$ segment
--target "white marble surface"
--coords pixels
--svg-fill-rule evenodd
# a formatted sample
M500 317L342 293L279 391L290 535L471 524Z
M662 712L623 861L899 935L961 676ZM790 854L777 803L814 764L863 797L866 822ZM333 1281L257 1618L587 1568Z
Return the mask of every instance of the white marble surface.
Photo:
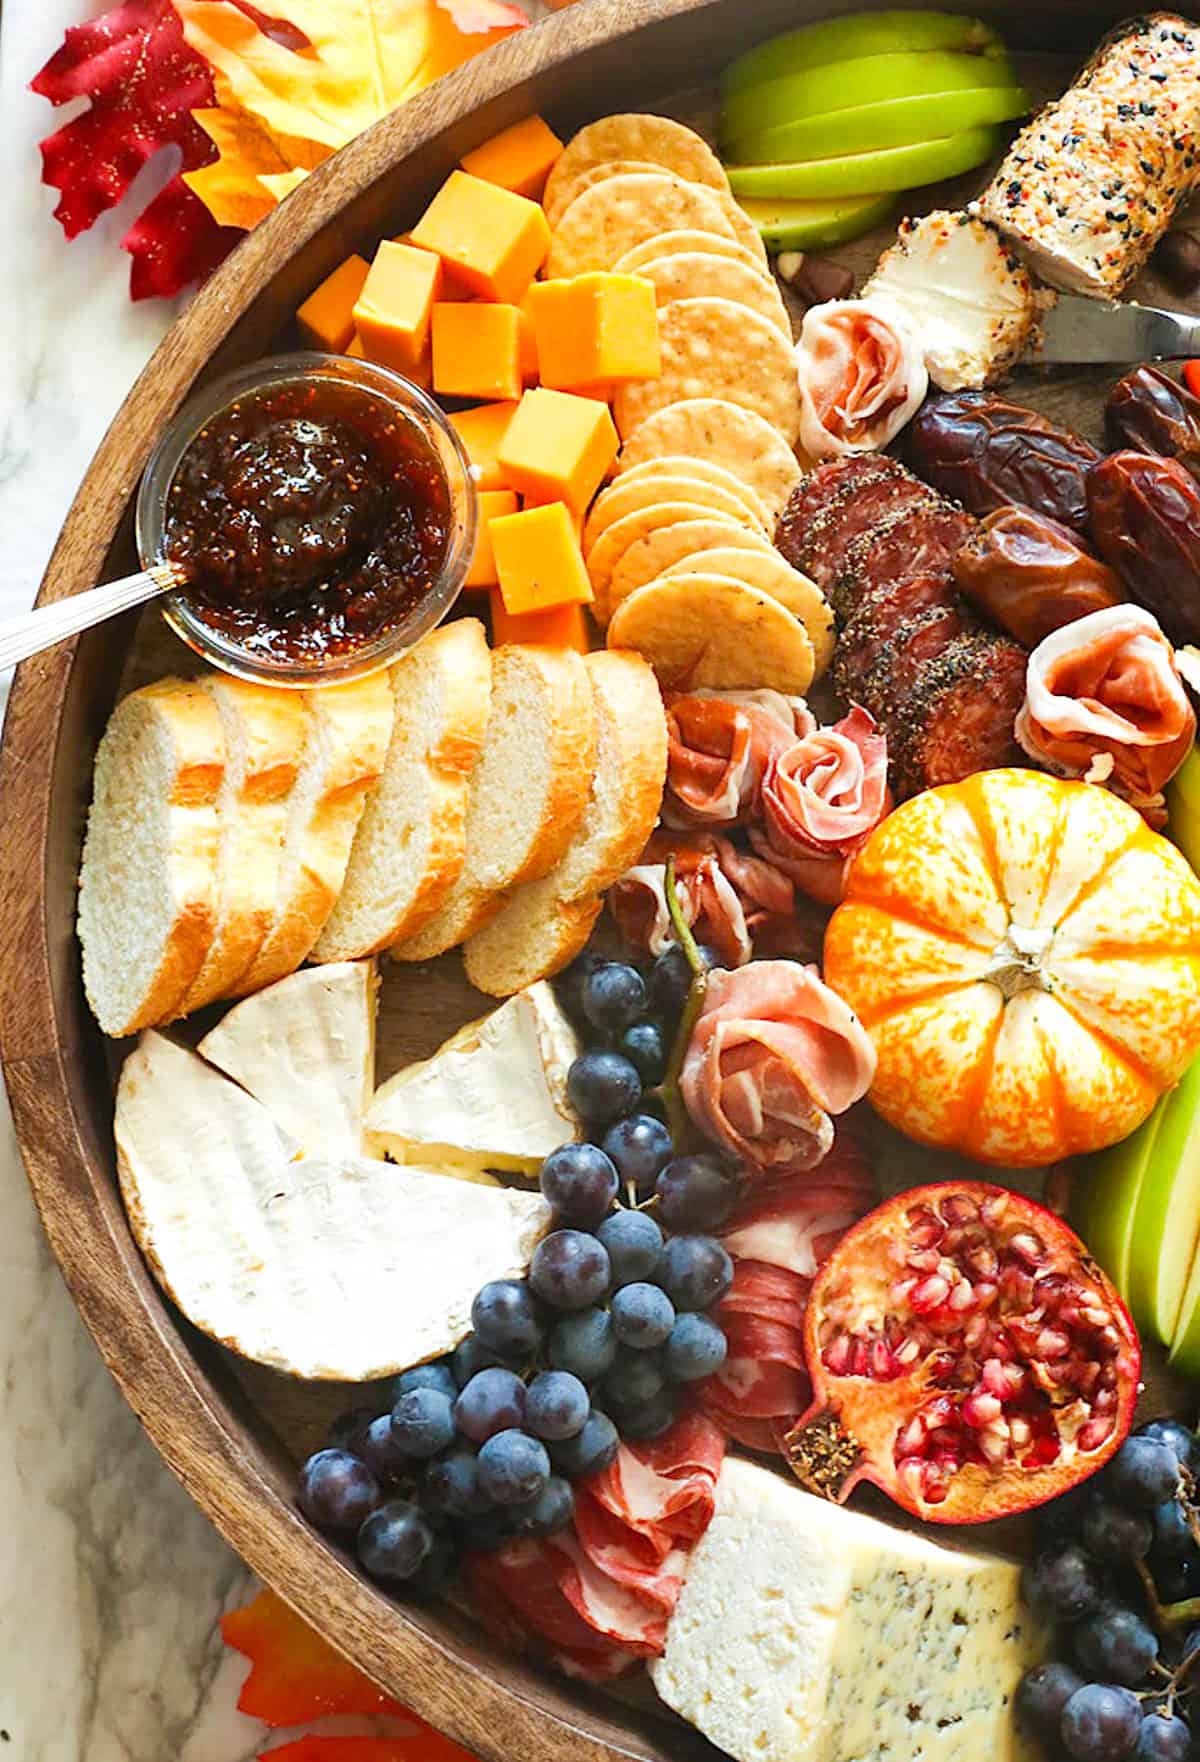
M224 1602L246 1597L244 1571L159 1460L103 1368L45 1248L18 1160L6 1104L0 1098L0 1379L3 1385L0 1477L0 1762L240 1762L261 1748L262 1727L231 1712L243 1666L229 1659L215 1695L208 1695L222 1652L214 1623ZM52 127L52 108L24 87L58 42L65 25L85 15L90 0L6 0L0 38L3 96L0 111L0 301L6 345L0 391L0 616L28 605L72 495L103 430L173 315L160 301L134 307L127 298L128 260L116 241L163 172L150 167L123 209L68 246L51 214L55 195L41 186L36 141Z

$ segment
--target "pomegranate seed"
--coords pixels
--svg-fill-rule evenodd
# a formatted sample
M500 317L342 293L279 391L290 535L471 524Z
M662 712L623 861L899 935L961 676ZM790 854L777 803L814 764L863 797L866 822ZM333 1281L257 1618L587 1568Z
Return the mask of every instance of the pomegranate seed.
M853 1355L853 1343L847 1335L840 1335L824 1348L822 1356L826 1367L836 1375L844 1375L850 1372Z
M1010 1436L1014 1447L1020 1448L1028 1444L1032 1436L1032 1430L1027 1420L1018 1415L1012 1418L1010 1422Z
M935 1273L920 1281L911 1294L910 1303L913 1310L918 1314L929 1314L945 1301L950 1289L948 1281L939 1274Z
M876 1380L890 1380L898 1374L899 1368L893 1353L884 1340L872 1341L869 1351L869 1374Z
M903 1308L907 1306L909 1296L919 1280L914 1277L906 1279L899 1280L890 1287L888 1294L889 1305L894 1308Z
M1003 1412L1003 1404L997 1396L981 1392L969 1396L963 1404L961 1411L964 1422L972 1428L981 1429L1000 1417Z
M964 1194L952 1194L943 1200L941 1207L942 1215L949 1221L956 1224L963 1224L977 1219L979 1215L979 1208L969 1196Z
M1080 1305L1080 1315L1082 1320L1086 1325L1098 1329L1103 1329L1109 1326L1111 1319L1107 1310L1095 1304L1085 1302Z
M970 1349L982 1344L987 1334L988 1325L985 1317L981 1315L973 1315L967 1319L963 1332L963 1340L965 1348Z
M1008 1195L1002 1191L985 1197L980 1206L980 1215L984 1223L993 1228L1001 1222L1007 1213L1009 1202Z
M1121 1339L1116 1329L1109 1323L1098 1334L1095 1342L1096 1348L1104 1357L1116 1357L1121 1351Z
M911 1497L919 1499L923 1495L925 1478L925 1465L919 1457L909 1457L899 1465L898 1477L908 1491Z
M998 1287L995 1283L985 1279L978 1282L974 1288L976 1309L982 1309L989 1308L995 1302L998 1295Z
M908 1458L923 1452L925 1443L925 1427L920 1415L914 1415L901 1430L897 1437L895 1445L895 1455L897 1459Z
M1068 1335L1055 1328L1043 1327L1037 1334L1034 1349L1038 1356L1049 1361L1065 1358L1071 1350L1071 1341Z
M1077 1448L1081 1451L1086 1452L1097 1449L1111 1436L1115 1422L1114 1418L1106 1415L1097 1417L1087 1423L1080 1431L1075 1440Z
M1008 1378L1006 1368L998 1357L991 1357L983 1365L981 1377L982 1386L985 1391L1002 1399L1007 1398L1009 1391Z
M944 1227L941 1221L932 1210L926 1207L918 1207L908 1212L909 1238L913 1246L919 1249L933 1246L940 1242L944 1233Z
M938 1504L943 1503L949 1493L949 1482L947 1478L930 1475L925 1478L924 1497L927 1504Z
M904 1341L895 1350L895 1355L898 1363L902 1366L908 1366L917 1360L921 1352L921 1346L919 1341L914 1337Z
M1014 1254L1029 1267L1035 1267L1041 1264L1045 1256L1045 1244L1032 1232L1016 1232L1009 1240L1007 1245L1010 1252Z
M974 1302L974 1291L970 1284L964 1279L960 1279L954 1286L950 1293L948 1300L948 1305L951 1310L960 1314L971 1308Z
M978 1441L980 1451L988 1462L994 1465L1005 1460L1009 1453L1009 1442L1006 1426L1004 1435L995 1430L986 1430L980 1433Z
M977 1277L991 1279L998 1273L999 1261L995 1251L989 1244L982 1244L971 1251L967 1258L967 1266Z
M907 1256L906 1263L907 1267L917 1272L931 1273L937 1270L941 1262L941 1257L936 1247L931 1247L911 1253Z

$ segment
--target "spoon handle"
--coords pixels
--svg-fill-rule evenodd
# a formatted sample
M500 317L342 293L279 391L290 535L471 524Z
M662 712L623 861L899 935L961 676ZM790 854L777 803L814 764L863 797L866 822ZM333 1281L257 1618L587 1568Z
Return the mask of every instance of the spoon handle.
M31 656L108 618L182 585L183 577L171 564L161 564L127 577L34 609L28 612L0 622L0 672Z

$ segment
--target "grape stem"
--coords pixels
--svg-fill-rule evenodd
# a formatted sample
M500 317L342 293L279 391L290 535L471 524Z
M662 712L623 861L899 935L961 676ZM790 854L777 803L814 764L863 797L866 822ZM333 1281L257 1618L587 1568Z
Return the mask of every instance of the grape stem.
M1200 1596L1164 1605L1160 1600L1153 1577L1144 1560L1138 1559L1134 1563L1143 1588L1153 1624L1160 1632L1169 1632L1174 1629L1200 1624Z
M664 889L668 911L676 937L687 961L692 977L660 1090L669 1129L678 1149L682 1149L690 1134L690 1119L680 1091L679 1077L692 1034L703 1007L707 984L707 971L689 927L684 919L677 891L674 856L667 861Z

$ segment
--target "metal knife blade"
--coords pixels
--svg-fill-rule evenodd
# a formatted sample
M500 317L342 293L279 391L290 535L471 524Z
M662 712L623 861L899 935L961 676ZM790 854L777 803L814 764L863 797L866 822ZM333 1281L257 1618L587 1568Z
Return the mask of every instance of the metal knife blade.
M1059 294L1055 305L1040 323L1040 339L1026 355L1031 363L1081 364L1086 363L1131 364L1150 360L1177 359L1200 355L1200 316L1126 302L1107 303L1077 295Z

